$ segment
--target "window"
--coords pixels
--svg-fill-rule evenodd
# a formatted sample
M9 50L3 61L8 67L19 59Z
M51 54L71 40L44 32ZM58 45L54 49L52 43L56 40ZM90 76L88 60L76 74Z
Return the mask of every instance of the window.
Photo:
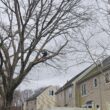
M108 73L106 73L105 76L105 82L108 83L110 82L110 74Z
M73 97L72 96L72 88L69 88L68 91L69 98Z
M81 92L82 96L87 95L86 83L83 83L81 87Z
M54 91L52 90L53 91L49 91L49 95L53 95L52 96L54 95Z
M96 87L97 87L98 83L96 78L94 79L93 80L93 86Z

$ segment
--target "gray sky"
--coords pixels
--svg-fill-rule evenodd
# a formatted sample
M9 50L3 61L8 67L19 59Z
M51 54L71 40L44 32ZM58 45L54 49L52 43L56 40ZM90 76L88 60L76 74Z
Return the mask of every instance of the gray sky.
M64 66L68 67L69 66L74 64L74 61L72 60L71 61L67 59L66 59L67 61L65 62L67 62L65 66L64 62L61 62L60 64L62 68L58 70L56 70L48 66L43 65L39 65L33 68L29 75L28 76L24 81L18 88L23 90L24 89L36 89L43 86L53 85L57 85L61 86L73 77L79 73L86 68L89 64L87 64L77 65L73 66L66 71L63 70L63 66L65 68ZM6 24L10 23L7 21L7 17L3 11L4 10L0 10L1 17ZM66 58L68 57L69 59L74 59L73 57L75 56L71 55L73 54L66 56ZM16 73L18 70L19 69L16 69ZM52 49L52 46L51 47Z
M66 71L60 70L56 70L50 67L43 65L42 67L40 66L33 68L31 72L28 76L24 81L18 88L22 90L27 89L36 89L40 87L51 85L57 85L61 86L67 82L67 80L69 80L73 77L78 74L90 65L91 64L87 62L87 63L82 64L73 66ZM108 36L104 33L97 33L89 43L92 54L98 55L93 57L95 58L96 57L102 56L101 55L103 51L102 46L101 48L99 44L102 44L106 46L105 44L109 44L110 40L110 38L108 38ZM97 31L97 32L102 31L99 29L99 25L93 25L91 22L91 25L90 23L88 28L88 26L84 29L83 29L82 33L83 31L85 34L85 38L89 36L91 34L87 34L90 32L94 32L93 33ZM104 28L107 26L105 22L107 21L103 18L103 15L99 12L94 12L95 16L95 17L99 17L99 16L100 14L100 18L99 18L100 22ZM73 61L68 60L66 64L66 66L68 66L72 65L74 61L72 60ZM88 5L92 5L96 7L97 5L96 6L95 1L91 0L91 3L90 0ZM91 60L88 54L85 54L83 58L84 59ZM75 58L71 53L68 57L70 59ZM79 43L77 48L80 49L78 50L82 49L82 45L79 45ZM99 5L102 7L105 5L101 4ZM109 51L104 52L109 54L110 56ZM96 20L92 22L97 22ZM80 35L78 34L77 36L79 37ZM73 44L74 46L74 43ZM82 54L81 55L82 57ZM62 63L61 64L62 66Z
M82 64L73 66L66 71L60 70L56 70L50 67L43 65L42 67L40 66L33 68L29 75L28 76L24 81L18 88L22 90L25 89L36 89L40 87L51 85L57 85L61 86L67 82L67 80L69 80L76 75L86 68L91 64L87 62L87 63ZM86 34L83 36L86 38L91 34L87 34L90 32L94 33L95 31L97 34L90 40L89 44L91 52L94 56L96 59L102 55L103 51L103 49L104 48L100 47L100 43L101 44L105 46L109 45L110 39L107 34L103 33L105 32L98 33L99 31L103 31L102 30L98 28L102 25L103 29L104 28L108 28L106 20L102 14L101 15L100 10L99 10L96 12L95 10L93 14L95 15L94 17L98 18L101 24L101 25L92 23L88 24L90 25L88 26L81 31ZM72 60L67 60L66 66L69 66L73 64L75 62ZM95 7L98 6L95 4L95 0L91 0L91 3L90 0L88 5L91 5ZM84 54L84 60L86 60L86 59L91 61L90 56L88 54ZM74 53L68 56L69 59L75 59L76 56L73 56ZM78 46L76 47L80 50L83 48L82 45L77 44ZM104 53L105 55L105 53L109 55L110 55L110 53L107 49ZM104 7L104 4L98 4L102 7ZM82 56L82 53L79 53L78 57ZM95 20L91 22L97 22L95 18ZM78 37L81 35L77 34L77 38ZM72 40L73 45L76 45L73 42ZM65 65L63 64L61 63L61 65Z
M27 79L25 79L23 83L17 88L22 90L27 89L32 89L34 90L40 87L42 87L50 85L54 85L61 86L67 82L67 80L69 80L73 77L79 73L89 65L87 64L83 64L81 65L77 65L70 68L68 70L66 73L64 72L59 71L54 69L44 68L43 69L39 69L39 71L37 74L36 70L38 69L34 69L31 73L32 74L29 74Z

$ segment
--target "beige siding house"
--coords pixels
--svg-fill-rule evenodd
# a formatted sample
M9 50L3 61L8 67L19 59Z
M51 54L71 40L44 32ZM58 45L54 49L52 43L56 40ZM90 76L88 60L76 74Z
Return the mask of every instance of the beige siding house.
M59 91L61 90L57 91L56 96L56 103L57 107L64 107L65 105L65 101L64 103L65 99L64 98L65 94L64 96L64 91Z
M73 99L72 96L73 98L72 93L73 89L73 85L71 84L69 85L68 83L68 87L66 84L56 92L56 98L57 106L60 107L68 106L72 107L73 105Z
M76 107L77 105L77 82L83 77L96 66L92 65L90 66L80 73L74 77L69 81L62 87L56 92L56 96L57 106L64 107L64 106L71 107Z
M110 57L109 57L103 61L102 64L97 67L96 67L86 75L80 80L78 81L77 86L77 91L78 89L77 96L77 105L81 107L95 108L99 107L102 110L108 110L109 107L110 109Z
M23 106L24 110L41 110L54 107L56 106L55 93L57 89L57 87L51 86L43 88L42 88L36 91L37 92L24 103L24 108Z
M62 87L56 92L56 94L57 106L61 106L61 107L65 106L72 107L78 107L95 108L99 108L101 110L108 110L108 107L110 110L110 57L108 57L99 64L95 65L95 64L87 68L79 74L74 77L69 81Z

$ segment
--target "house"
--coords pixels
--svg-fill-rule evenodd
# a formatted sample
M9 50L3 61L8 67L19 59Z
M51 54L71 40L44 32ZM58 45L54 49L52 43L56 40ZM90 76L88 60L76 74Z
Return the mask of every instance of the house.
M88 108L95 108L99 107L102 110L109 110L106 108L110 108L110 57L109 57L102 61L102 63L97 66L91 71L83 77L77 82L77 106L83 107L88 106Z
M67 81L66 85L65 83L64 86L61 87L56 93L56 98L57 106L60 107L65 107L63 106L72 107L76 107L77 105L77 92L76 88L77 90L77 85L76 85L78 80L79 80L83 77L96 66L94 65L92 65L90 66L80 73L71 79L72 80Z
M95 108L101 108L101 110L107 110L107 108L110 108L110 56L102 61L102 63L96 64L98 65L94 64L92 65L87 68L79 74L74 77L69 81L62 87L56 92L56 94L57 106L64 107L64 106L71 107L78 107Z
M28 98L24 104L23 110L42 110L47 108L51 108L56 106L55 93L57 89L58 88L54 86L51 86L47 87L41 88L36 91L34 95L33 95L29 98Z
M57 107L61 107L68 106L72 107L73 105L73 100L72 99L74 98L72 98L73 84L71 83L67 83L62 87L55 93L56 95L56 97Z

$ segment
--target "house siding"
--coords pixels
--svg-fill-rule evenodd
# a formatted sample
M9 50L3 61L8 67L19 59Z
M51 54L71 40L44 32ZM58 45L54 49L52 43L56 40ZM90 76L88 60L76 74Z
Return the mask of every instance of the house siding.
M59 93L56 95L56 101L57 107L64 107L65 105L65 97L64 99L65 95L65 92L63 91Z
M26 103L26 107L25 110L36 110L36 102L35 104L36 100L31 100L33 101L29 101Z
M57 106L64 107L66 105L70 107L77 107L81 104L79 104L79 97L80 99L79 95L80 97L79 91L80 90L78 85L77 87L77 82L83 77L87 74L92 71L96 71L92 69L96 68L95 67L95 65L92 65L90 66L83 71L78 75L74 77L69 81L62 87L59 89L63 89L61 91L56 94ZM68 89L71 87L72 87L72 98L68 98ZM67 88L64 87L67 85L70 84L74 86L71 86Z
M74 86L71 86L62 91L57 94L56 97L57 106L60 107L64 107L65 106L70 107L74 107L75 106L75 102L74 98L75 98L74 90Z
M87 102L91 100L94 102L94 107L96 107L96 105L99 105L102 110L107 110L107 104L110 104L110 83L106 84L105 79L105 72L103 73L98 75L90 78L87 80L86 80L78 85L79 93L79 99L78 106L80 106L80 107L84 105ZM87 87L87 95L83 96L81 94L81 85L84 83L86 83ZM98 79L97 80L97 84L98 83L97 87L94 87L93 80L94 82L94 78Z
M42 110L47 108L51 108L56 106L55 94L53 95L49 95L49 91L52 91L50 90L54 91L54 94L56 92L56 88L52 87L51 87L47 89L42 93L42 94L37 97L37 110Z
M24 108L23 106L24 110L41 110L54 107L56 106L55 94L51 95L49 95L49 91L54 91L54 94L56 92L57 88L57 87L50 86L52 87L48 87L45 91L44 89L44 92L43 92L38 96L34 99L26 102L24 104Z
M66 99L65 97L66 103L66 105L70 107L73 107L73 86L70 87L65 90L65 93L66 97L65 95Z

